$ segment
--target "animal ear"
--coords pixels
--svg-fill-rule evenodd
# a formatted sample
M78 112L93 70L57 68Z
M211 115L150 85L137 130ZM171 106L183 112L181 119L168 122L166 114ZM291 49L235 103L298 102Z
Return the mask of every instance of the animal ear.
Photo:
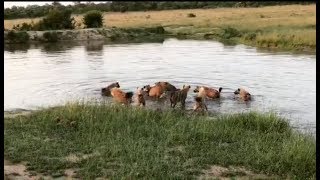
M185 85L183 85L183 88L185 88Z

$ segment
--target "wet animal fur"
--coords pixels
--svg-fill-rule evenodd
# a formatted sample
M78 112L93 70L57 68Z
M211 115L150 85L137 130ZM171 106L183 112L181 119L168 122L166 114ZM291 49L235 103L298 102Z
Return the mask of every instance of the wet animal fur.
M167 82L158 82L153 86L147 85L143 87L143 90L147 92L150 97L155 97L156 99L160 99L164 94L167 91L175 91L177 88L171 84Z
M205 98L206 97L213 99L220 98L220 94L222 90L222 87L218 88L220 89L218 90L204 86L197 86L194 90L195 93L199 93L196 95L199 97Z
M115 82L111 84L106 87L101 89L101 94L105 96L111 96L111 91L110 90L115 87L120 88L120 86L118 82Z
M133 92L124 92L120 89L116 87L115 87L111 89L111 94L115 102L127 105L131 103L132 98L133 94Z
M203 98L201 97L195 97L195 104L193 110L196 111L200 111L198 110L203 111L205 110L208 111L206 104Z
M239 98L245 101L250 101L251 99L251 94L244 89L242 88L238 88L234 93L235 95L239 95Z
M144 92L142 88L137 88L137 90L135 100L137 105L140 106L145 106L146 104L144 96Z
M154 84L156 85L160 85L164 90L165 91L174 91L178 89L173 85L168 82L165 82L161 81Z
M175 107L178 102L180 102L183 109L185 106L185 100L186 100L189 89L191 88L190 85L186 86L184 85L182 89L181 90L171 91L170 100L171 105L169 105L173 108Z

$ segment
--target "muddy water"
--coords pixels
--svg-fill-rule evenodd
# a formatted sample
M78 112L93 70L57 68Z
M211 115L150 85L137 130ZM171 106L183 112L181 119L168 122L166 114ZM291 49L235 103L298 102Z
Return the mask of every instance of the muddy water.
M110 83L118 80L123 89L134 91L136 88L162 80L168 81L180 88L185 84L191 85L193 90L196 85L205 85L218 88L223 87L221 100L209 102L208 107L211 111L225 113L253 110L262 111L272 111L288 118L294 127L314 134L316 125L316 56L311 54L297 54L262 51L242 45L232 46L226 46L218 42L168 39L161 43L119 44L106 44L99 42L71 44L67 43L51 44L35 46L31 45L5 47L4 56L4 110L8 111L16 109L32 109L63 104L68 101L82 99L107 99L100 96L100 89ZM232 92L239 87L245 87L253 96L253 102L245 103L235 100ZM190 90L187 107L192 108L194 92ZM160 107L170 105L160 103Z

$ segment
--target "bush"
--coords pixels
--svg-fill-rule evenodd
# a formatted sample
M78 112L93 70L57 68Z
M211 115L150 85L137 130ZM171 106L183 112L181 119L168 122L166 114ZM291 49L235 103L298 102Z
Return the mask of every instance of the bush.
M58 36L56 32L45 32L43 35L44 40L47 42L57 42L58 40Z
M92 11L88 11L90 12L86 13L83 19L83 21L87 28L98 28L103 26L103 20L102 13L99 11L94 10Z
M55 9L53 10L51 10L45 18L37 23L34 27L35 30L49 30L68 29L74 29L74 20L75 19L71 18L71 11L67 10L62 11Z
M196 15L192 13L190 13L186 16L191 18L196 17Z
M9 31L7 35L7 39L12 43L25 43L29 41L29 37L30 38L28 33L26 32L21 32Z
M256 33L252 32L252 33L245 34L244 38L246 39L244 40L252 40L256 39Z
M228 39L236 37L241 37L241 32L236 29L229 27L225 28L223 28L224 32L222 36L224 39Z
M33 28L32 24L29 24L24 22L23 24L22 22L21 27L18 23L18 25L14 25L13 28L14 30L23 31L28 31L33 30Z
M146 31L150 32L150 33L163 34L165 33L165 29L161 26L156 26L158 27L150 28L146 28Z

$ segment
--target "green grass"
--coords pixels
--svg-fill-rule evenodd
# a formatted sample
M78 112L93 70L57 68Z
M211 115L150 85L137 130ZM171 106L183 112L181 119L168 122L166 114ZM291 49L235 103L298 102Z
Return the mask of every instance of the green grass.
M316 156L315 139L299 134L291 129L287 121L272 114L260 114L255 112L232 115L225 115L209 118L205 116L193 115L179 111L167 111L163 112L118 106L72 103L64 106L37 111L27 116L20 116L10 119L5 118L4 141L4 152L5 158L13 162L27 162L28 170L58 176L66 169L71 168L78 169L77 174L84 179L91 179L95 177L127 178L162 179L192 179L200 175L203 171L213 165L228 166L243 166L256 172L266 174L299 179L315 179L316 167ZM77 161L70 161L66 157L73 155L80 157L84 155L89 155Z
M228 42L234 44L243 44L252 46L260 48L265 48L285 51L304 52L315 52L316 48L315 27L311 26L303 27L272 27L261 29L243 29L239 27L232 26L210 27L197 27L190 25L192 26L179 27L169 26L165 29L174 36L179 38L186 39L209 39L216 40L222 42Z

